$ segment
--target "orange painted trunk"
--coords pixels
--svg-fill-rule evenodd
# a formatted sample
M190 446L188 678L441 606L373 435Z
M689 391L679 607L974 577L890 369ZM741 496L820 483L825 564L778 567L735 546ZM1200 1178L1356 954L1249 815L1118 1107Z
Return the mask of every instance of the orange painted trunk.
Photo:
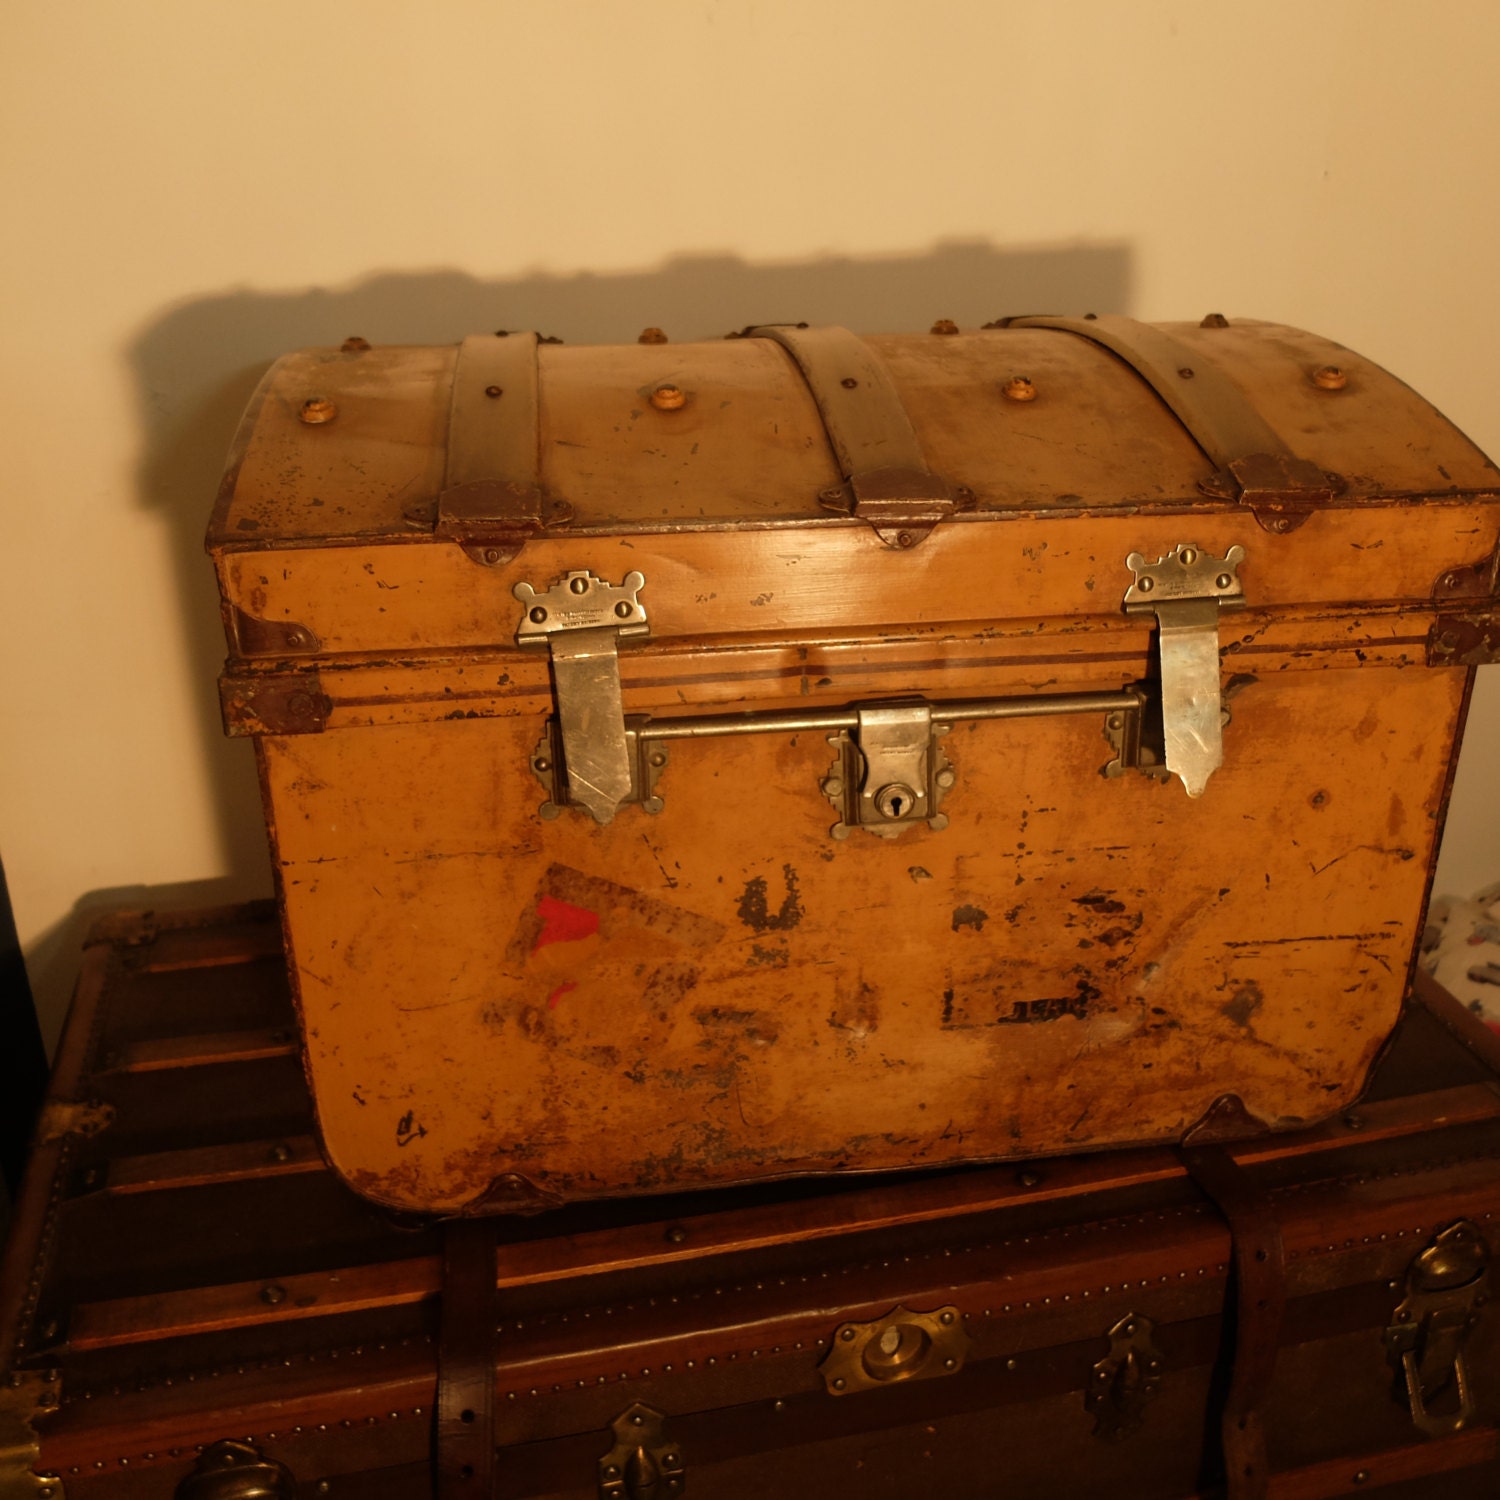
M1495 654L1500 487L1494 467L1418 396L1358 356L1301 332L1252 322L1162 326L1043 319L953 335L856 339L837 330L766 329L717 343L565 349L518 334L459 346L301 352L275 365L248 413L210 531L231 646L222 689L229 732L256 735L309 1073L329 1160L361 1193L399 1208L475 1213L817 1172L887 1170L1303 1126L1349 1105L1395 1024L1421 921L1472 668Z

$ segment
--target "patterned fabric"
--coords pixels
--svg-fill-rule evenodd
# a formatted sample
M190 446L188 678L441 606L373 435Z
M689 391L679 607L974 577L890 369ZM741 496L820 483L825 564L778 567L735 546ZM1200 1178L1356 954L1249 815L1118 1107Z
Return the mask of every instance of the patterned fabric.
M1500 882L1495 882L1467 900L1444 896L1433 899L1422 941L1422 965L1442 985L1494 1029L1500 1032Z

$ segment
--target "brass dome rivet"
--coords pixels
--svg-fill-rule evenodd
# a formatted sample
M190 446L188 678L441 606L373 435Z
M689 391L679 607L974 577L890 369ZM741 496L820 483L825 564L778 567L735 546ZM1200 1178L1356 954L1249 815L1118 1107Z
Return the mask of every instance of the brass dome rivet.
M663 384L656 387L652 392L649 399L656 409L665 411L679 409L685 405L687 398L686 393L678 386L671 384Z
M1214 312L1206 315L1201 321L1199 326L1206 329L1211 328L1222 328L1230 326L1228 319L1221 313Z
M958 324L948 319L939 319L932 326L931 333L935 335L953 335L959 332Z
M1314 370L1312 377L1314 383L1321 389L1333 391L1344 389L1347 384L1347 374L1339 367L1327 365Z
M1185 366L1178 369L1177 373L1180 379L1191 379L1195 377L1195 371L1190 367Z
M342 352L346 353L367 351L372 347L367 340L360 336L350 336L344 340L340 347Z
M661 328L653 326L644 329L638 336L638 344L664 344L668 342L668 337Z
M334 402L324 397L311 397L302 402L299 412L300 420L308 425L318 425L332 421L337 415L337 407Z
M1033 383L1028 377L1016 376L1007 380L1002 387L1002 394L1008 399L1019 402L1028 402L1036 399L1037 392Z
M485 387L485 394L488 398L497 399L503 396L503 388L497 385L490 385Z

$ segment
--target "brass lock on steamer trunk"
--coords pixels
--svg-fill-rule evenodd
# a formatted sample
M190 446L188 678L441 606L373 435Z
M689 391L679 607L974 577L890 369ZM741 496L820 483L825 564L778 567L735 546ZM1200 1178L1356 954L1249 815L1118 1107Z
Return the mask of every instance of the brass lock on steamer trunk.
M523 581L513 591L524 608L516 644L550 649L556 707L532 756L531 767L547 793L540 815L550 819L572 805L605 825L628 803L658 814L665 804L657 789L671 741L749 734L826 733L836 756L819 787L839 815L830 832L840 840L858 828L888 839L920 824L939 831L949 822L940 806L958 778L941 745L955 723L1068 714L1101 714L1116 757L1106 774L1132 769L1179 776L1190 798L1199 796L1223 757L1218 628L1219 611L1245 604L1237 570L1245 549L1232 545L1222 559L1186 542L1153 562L1133 551L1126 560L1134 578L1122 600L1126 613L1154 612L1159 629L1161 751L1143 744L1149 699L1145 689L932 702L921 698L855 704L835 709L664 717L624 714L618 663L619 641L649 635L649 618L638 597L647 580L634 570L617 586L585 569L566 573L542 593Z

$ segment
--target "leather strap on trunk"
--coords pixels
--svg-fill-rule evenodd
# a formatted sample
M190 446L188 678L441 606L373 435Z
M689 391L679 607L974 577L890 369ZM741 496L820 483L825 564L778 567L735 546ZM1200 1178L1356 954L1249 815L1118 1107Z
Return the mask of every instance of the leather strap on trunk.
M768 338L782 346L795 362L816 404L845 484L818 497L825 508L845 511L869 522L884 543L900 550L916 545L935 526L953 514L963 496L928 467L914 428L884 362L866 342L840 326L807 327L801 324L752 326L744 336Z
M496 1455L494 1426L496 1320L497 1316L496 1221L491 1219L458 1219L445 1224L444 1273L437 1358L436 1457L438 1500L492 1500L495 1491Z
M1284 1249L1280 1228L1267 1197L1222 1146L1184 1146L1179 1152L1192 1181L1212 1200L1230 1226L1236 1304L1232 1329L1233 1351L1232 1373L1220 1423L1228 1500L1265 1500L1269 1476L1263 1409L1274 1375L1286 1302Z
M1293 529L1344 489L1344 479L1297 455L1260 415L1242 388L1204 352L1159 328L1119 316L1104 315L1087 319L1044 316L1006 318L1003 326L1059 330L1090 341L1123 360L1155 391L1218 470L1199 485L1206 493L1246 503L1264 528L1278 533Z
M459 346L455 362L449 418L444 486L439 496L435 535L459 543L474 560L490 566L510 560L528 538L547 526L565 523L573 514L568 504L546 494L540 480L538 335L532 331L466 338Z

